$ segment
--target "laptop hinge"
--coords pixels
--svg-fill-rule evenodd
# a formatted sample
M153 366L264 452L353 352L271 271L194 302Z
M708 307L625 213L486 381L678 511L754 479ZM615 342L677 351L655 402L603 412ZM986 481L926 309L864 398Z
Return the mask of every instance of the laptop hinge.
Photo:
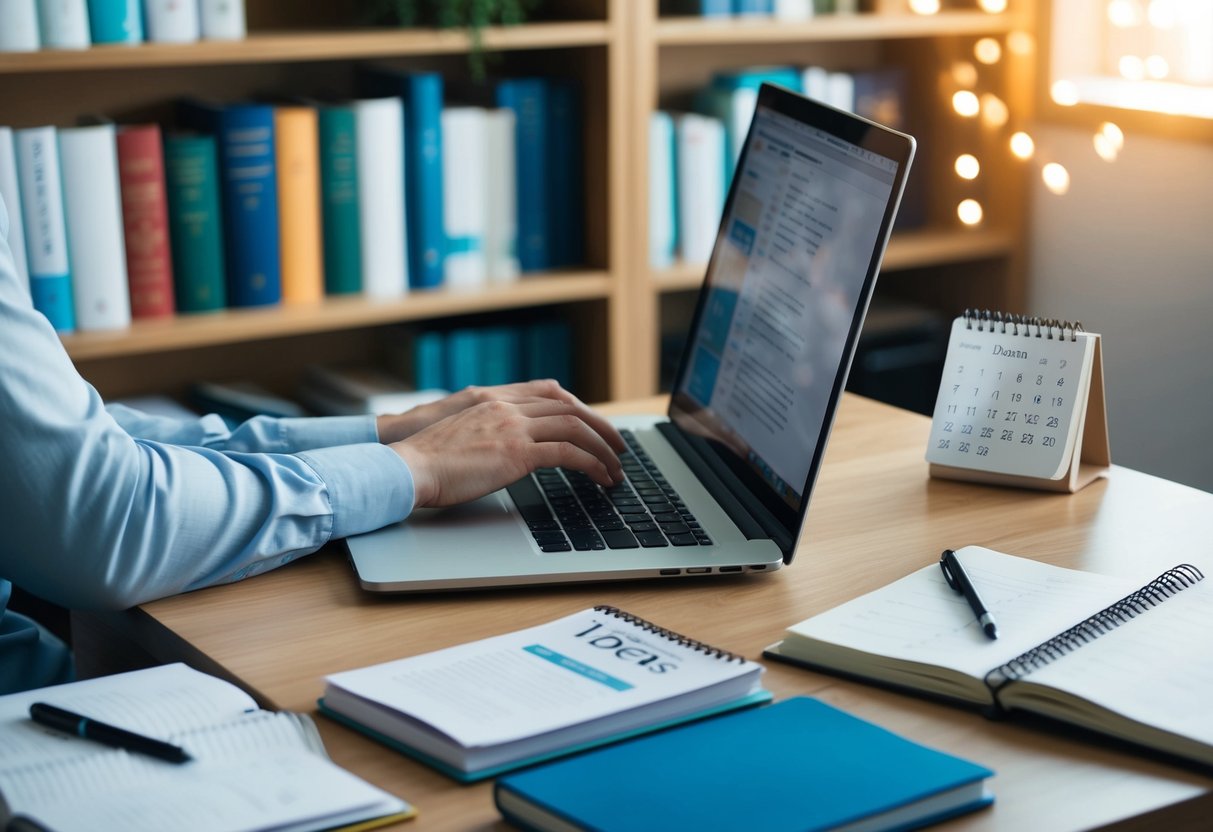
M774 515L739 482L727 465L716 457L706 440L683 431L671 422L659 422L656 426L708 491L747 539L772 539L784 554L786 560L794 544L794 540Z

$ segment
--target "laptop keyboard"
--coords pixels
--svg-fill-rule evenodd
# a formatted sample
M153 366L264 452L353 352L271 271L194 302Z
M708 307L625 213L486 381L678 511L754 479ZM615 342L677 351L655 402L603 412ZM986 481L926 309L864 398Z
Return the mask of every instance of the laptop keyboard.
M608 488L601 487L582 472L553 468L541 469L506 488L543 552L557 552L711 545L711 539L632 434L626 430L621 432L630 449L619 456L626 476L625 482Z

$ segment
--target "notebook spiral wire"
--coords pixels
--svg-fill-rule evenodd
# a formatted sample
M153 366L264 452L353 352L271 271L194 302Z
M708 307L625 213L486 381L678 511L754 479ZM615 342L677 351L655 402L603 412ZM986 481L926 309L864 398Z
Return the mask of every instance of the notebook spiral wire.
M626 612L616 607L607 605L599 605L594 607L595 611L620 619L661 637L697 652L701 652L711 657L743 663L747 660L740 655L687 637L674 631L660 627L645 619Z

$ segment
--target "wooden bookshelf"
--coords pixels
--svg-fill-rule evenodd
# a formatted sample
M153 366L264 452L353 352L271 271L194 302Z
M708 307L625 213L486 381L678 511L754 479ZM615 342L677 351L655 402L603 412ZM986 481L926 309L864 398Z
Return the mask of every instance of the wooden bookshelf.
M1017 15L1007 13L993 14L977 11L948 11L930 15L879 13L825 15L808 20L792 22L761 18L728 19L688 17L660 18L654 26L655 41L662 46L765 44L781 42L807 43L816 42L865 41L886 39L997 35L1015 31L1025 22Z

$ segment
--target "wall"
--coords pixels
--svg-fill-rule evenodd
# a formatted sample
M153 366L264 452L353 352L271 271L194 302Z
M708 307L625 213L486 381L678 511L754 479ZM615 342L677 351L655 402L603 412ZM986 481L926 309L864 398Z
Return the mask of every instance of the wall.
M1069 168L1072 188L1064 197L1048 193L1037 175L1030 204L1030 310L1036 314L1082 320L1088 329L1104 335L1104 359L1112 458L1117 463L1213 492L1213 144L1176 141L1128 134L1124 150L1114 164L1101 160L1093 150L1090 132L1042 125L1036 129L1037 164L1055 160Z

